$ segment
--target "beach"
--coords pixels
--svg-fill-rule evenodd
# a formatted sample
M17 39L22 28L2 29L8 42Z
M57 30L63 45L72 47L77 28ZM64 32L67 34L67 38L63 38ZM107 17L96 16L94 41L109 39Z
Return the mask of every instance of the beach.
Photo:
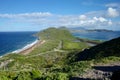
M17 53L21 54L26 55L30 53L32 51L37 47L46 42L44 41L46 40L36 40L32 43L27 45L21 49L19 49L15 51L11 52L13 53Z

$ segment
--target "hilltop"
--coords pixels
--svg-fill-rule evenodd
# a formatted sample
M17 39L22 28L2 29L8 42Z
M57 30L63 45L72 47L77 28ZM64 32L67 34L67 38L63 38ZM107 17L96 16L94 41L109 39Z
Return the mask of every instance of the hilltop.
M71 39L69 40L75 39L69 31L65 29L61 28L56 28L52 27L54 28L49 28L39 32L38 35L40 38L40 39L47 40L68 40Z

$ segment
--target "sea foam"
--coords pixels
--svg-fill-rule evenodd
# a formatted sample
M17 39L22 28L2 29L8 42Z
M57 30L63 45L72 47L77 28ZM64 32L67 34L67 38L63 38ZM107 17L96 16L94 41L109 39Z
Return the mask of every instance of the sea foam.
M20 49L14 50L16 51L12 51L12 53L19 53L31 47L36 44L39 40L38 39L33 42L29 44L27 44L27 45Z

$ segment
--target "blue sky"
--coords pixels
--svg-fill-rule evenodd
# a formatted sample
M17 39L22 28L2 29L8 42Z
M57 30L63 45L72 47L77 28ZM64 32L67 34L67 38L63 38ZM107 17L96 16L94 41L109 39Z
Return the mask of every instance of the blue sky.
M45 28L53 26L57 27L61 26L72 27L81 27L89 29L105 29L116 30L120 30L120 1L118 0L0 0L0 31L38 31Z

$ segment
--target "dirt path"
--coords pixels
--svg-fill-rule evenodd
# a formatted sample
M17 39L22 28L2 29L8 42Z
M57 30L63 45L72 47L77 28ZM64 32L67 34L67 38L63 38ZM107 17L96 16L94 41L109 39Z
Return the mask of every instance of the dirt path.
M59 50L62 48L62 41L60 41L57 47L50 51L48 51L34 55L28 56L25 58L29 58L38 56L52 52L67 52L63 50Z

